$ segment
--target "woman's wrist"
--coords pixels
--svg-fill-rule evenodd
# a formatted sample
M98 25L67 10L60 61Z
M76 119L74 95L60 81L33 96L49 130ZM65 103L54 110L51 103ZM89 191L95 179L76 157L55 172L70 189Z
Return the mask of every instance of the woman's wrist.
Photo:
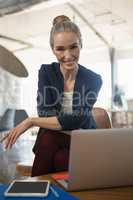
M28 117L26 120L28 127L30 128L35 125L33 123L33 118L32 117Z

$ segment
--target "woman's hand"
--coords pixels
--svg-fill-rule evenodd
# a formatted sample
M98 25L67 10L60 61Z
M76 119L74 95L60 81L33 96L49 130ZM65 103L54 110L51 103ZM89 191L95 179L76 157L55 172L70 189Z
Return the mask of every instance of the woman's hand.
M8 149L6 148L11 148L14 143L15 143L19 136L25 132L27 130L32 127L32 125L31 118L28 118L26 119L19 124L14 128L10 130L9 134L6 135L0 142L6 141L5 142L5 148Z

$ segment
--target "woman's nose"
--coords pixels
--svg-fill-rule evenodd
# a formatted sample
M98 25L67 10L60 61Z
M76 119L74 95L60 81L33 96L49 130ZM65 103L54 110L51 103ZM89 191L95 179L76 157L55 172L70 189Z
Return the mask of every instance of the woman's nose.
M70 51L68 50L67 49L64 53L65 58L71 58L71 56L72 56Z

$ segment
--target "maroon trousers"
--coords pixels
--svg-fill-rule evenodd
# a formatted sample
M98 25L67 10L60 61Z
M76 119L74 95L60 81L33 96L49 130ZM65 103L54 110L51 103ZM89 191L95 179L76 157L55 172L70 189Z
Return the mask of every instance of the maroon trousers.
M32 176L37 176L45 174L51 173L68 170L69 155L70 143L70 136L63 133L62 132L54 131L48 130L50 131L43 131L39 133L39 136L37 140L36 148L35 152L35 156L32 169Z

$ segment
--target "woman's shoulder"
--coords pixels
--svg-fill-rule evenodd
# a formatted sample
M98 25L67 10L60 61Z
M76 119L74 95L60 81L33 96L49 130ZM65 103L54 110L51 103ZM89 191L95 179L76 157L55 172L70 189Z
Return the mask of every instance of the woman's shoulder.
M82 82L86 87L87 88L88 88L94 91L95 89L95 91L99 91L102 85L102 80L101 75L85 67L80 65L80 74L79 78L80 76L79 80L80 84Z
M93 81L100 79L101 80L102 79L100 74L97 73L89 69L84 66L80 65L80 72L81 76L85 77L83 78L87 80L89 79L90 80L95 80Z
M54 70L52 69L56 70L57 70L57 69L59 65L59 63L55 62L53 62L49 64L42 64L39 70L40 71L46 73L51 73L49 72Z
M43 81L44 79L48 81L52 84L55 84L60 80L62 84L62 78L61 73L59 69L59 63L55 62L54 62L50 64L42 64L39 71L39 80L41 77Z

